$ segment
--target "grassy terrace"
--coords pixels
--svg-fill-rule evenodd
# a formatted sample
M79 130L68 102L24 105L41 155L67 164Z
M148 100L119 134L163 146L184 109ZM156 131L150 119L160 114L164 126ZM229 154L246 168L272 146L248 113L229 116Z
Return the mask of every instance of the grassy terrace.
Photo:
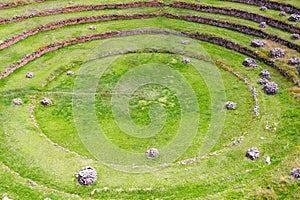
M0 79L0 177L0 198L25 199L198 199L299 199L299 181L289 175L292 169L300 167L299 112L300 88L273 68L258 60L259 67L254 69L243 66L242 62L248 56L215 44L172 34L139 34L108 38L70 45L45 54L16 70L6 78ZM38 33L0 51L0 73L25 56L52 43L65 41L76 37L100 33L138 29L162 30L208 34L234 42L268 59L269 50L278 46L288 53L284 58L272 59L274 63L300 80L296 67L286 64L290 58L300 57L299 52L277 43L267 40L264 48L250 48L251 41L257 37L215 26L162 17L144 19L118 20L72 25ZM193 15L225 21L258 29L258 23L231 16L167 7L147 7L76 12L30 18L23 21L0 25L0 40L5 40L36 27L64 20L88 16L140 14L152 13L157 14L169 13L185 16ZM8 18L70 6L120 3L114 0L96 1L49 1L34 3L23 6L0 10L0 18ZM263 12L256 6L217 0L201 0L200 2L190 1L186 2L238 9L271 17L299 27L299 23L291 23L284 17L279 17L279 11L270 10ZM123 152L139 154L138 159L125 166L120 166L114 163L128 163L123 154L106 151L106 142L93 140L90 147L85 138L93 137L94 124L98 125L108 141ZM99 179L89 187L79 185L74 174L86 166L95 167ZM259 74L265 68L271 73L271 80L278 84L279 94L269 96L263 92L262 85L258 84ZM299 40L290 40L291 33L269 26L263 31L299 45ZM161 128L153 127L150 137L137 137L134 130L151 125L157 121L163 123ZM131 120L116 116L113 109L121 110L115 105L121 96L128 97L128 102L119 102L118 106L126 106ZM139 76L138 72L145 73L155 81L145 84L147 78L141 79L141 83L128 95L125 90L132 87ZM245 157L246 150L256 146L260 151L260 157L253 161ZM253 111L254 103L251 87L257 89L260 115L256 117ZM153 146L161 152L157 159L147 159L144 152ZM197 103L193 110L185 114L184 109L193 108L192 97L180 98L192 90ZM164 153L164 147L174 143L179 155L174 157L170 152ZM237 110L226 110L225 104L229 100L237 103ZM43 107L39 101L45 97L51 98L53 105ZM176 139L182 126L187 128L179 143ZM138 70L148 66L158 66L157 71ZM24 104L16 106L11 102L16 98L21 98ZM185 165L179 162L197 157L197 161ZM25 78L26 72L33 72L35 76L31 79ZM264 161L268 155L272 163L268 165ZM293 1L282 1L296 6L300 5ZM190 58L190 63L184 64L182 58ZM75 107L88 106L80 112ZM70 70L74 72L73 77L66 74ZM96 30L89 30L89 26L97 26ZM185 115L189 117L188 123L183 121ZM157 165L158 170L152 170L151 166ZM182 90L181 84L189 85ZM192 127L194 119L198 125ZM247 78L248 84L244 83L243 78ZM209 59L199 59L199 55ZM136 2L129 0L121 3ZM174 1L162 1L169 4ZM232 145L241 140L240 144ZM13 1L0 1L6 3Z

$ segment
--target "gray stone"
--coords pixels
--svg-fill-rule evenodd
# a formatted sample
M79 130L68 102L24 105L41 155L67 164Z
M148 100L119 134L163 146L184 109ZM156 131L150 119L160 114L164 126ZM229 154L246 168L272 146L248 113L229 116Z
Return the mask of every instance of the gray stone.
M282 16L286 16L286 12L285 11L281 11L279 15Z
M259 148L254 147L249 149L248 150L246 153L246 157L252 160L254 160L258 158L259 158L260 154L259 150L257 149Z
M286 53L283 49L279 48L274 48L270 50L269 56L273 58L276 58L285 57Z
M263 78L261 79L259 79L258 83L262 85L264 85L269 82L267 79Z
M265 41L259 39L256 39L252 40L250 45L253 47L264 47L266 45Z
M271 161L269 156L267 156L265 161L267 165L268 163L268 165L271 164Z
M267 23L265 22L261 22L259 25L260 28L266 28L267 27Z
M190 59L186 58L183 58L182 61L185 65L186 64L190 63Z
M225 108L226 106L227 110L232 110L236 109L236 103L230 101L226 102Z
M297 70L300 75L300 64L298 67L297 65Z
M288 64L292 66L299 65L300 63L300 59L298 58L291 58L290 60L289 58Z
M74 75L75 73L72 71L67 71L67 75L70 76Z
M296 40L300 38L300 35L295 33L291 35L291 39L292 39Z
M92 30L96 30L96 26L90 26L89 29Z
M22 103L23 103L21 98L15 98L17 99L13 99L13 104L16 105L22 105Z
M270 72L267 70L262 70L259 75L261 75L259 76L266 79L270 79L271 77L270 76Z
M147 150L146 153L147 158L155 158L159 156L159 153L157 149L155 148L151 148Z
M33 78L34 77L34 73L32 72L27 72L26 74L26 78Z
M88 167L84 167L81 171L76 174L76 179L77 177L78 182L80 185L89 186L95 183L98 177L96 170L92 167L90 166L86 166Z
M243 62L242 64L247 67L257 68L258 66L258 65L254 59L250 58L246 58Z
M48 98L45 97L45 98L40 101L41 104L45 106L48 106L52 104L52 101Z
M265 6L261 6L260 9L261 11L265 11L269 9Z
M276 83L272 82L269 82L265 84L263 88L264 92L269 95L273 95L278 93L278 85Z
M292 14L289 18L290 21L295 22L299 22L300 20L300 15L298 14Z
M295 168L291 171L290 175L297 179L300 179L300 168Z

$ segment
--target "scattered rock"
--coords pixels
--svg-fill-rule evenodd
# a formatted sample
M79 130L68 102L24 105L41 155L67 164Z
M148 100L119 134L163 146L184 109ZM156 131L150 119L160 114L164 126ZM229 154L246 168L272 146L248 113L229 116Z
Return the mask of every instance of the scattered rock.
M236 103L229 101L226 103L226 106L227 110L232 110L236 109Z
M260 9L261 11L265 11L269 9L265 6L261 6Z
M151 148L147 150L146 153L147 158L155 158L159 156L159 153L157 149L155 148Z
M300 35L299 34L295 34L295 33L291 35L291 39L292 39L296 40L300 38Z
M263 88L264 92L269 95L273 95L278 93L278 85L276 83L272 82L269 82L265 84Z
M295 168L291 171L290 175L294 177L295 178L300 179L300 168Z
M186 58L184 58L183 57L182 62L186 64L190 63L190 59Z
M291 58L288 62L288 64L292 66L299 65L300 63L300 59L298 58Z
M258 66L258 65L254 59L250 58L246 58L243 62L242 64L247 67L257 68Z
M96 181L98 177L96 170L92 167L90 166L86 166L88 167L85 167L79 172L78 173L76 176L77 180L80 185L89 186L96 182Z
M264 47L266 44L266 42L262 40L258 39L253 39L255 40L252 40L250 45L253 47Z
M271 164L271 161L269 156L267 156L265 161L267 165L268 163L268 165Z
M266 79L270 79L270 72L268 70L264 70L262 71L261 71L259 75L261 75L259 76Z
M89 30L96 30L96 26L91 26L90 25Z
M41 104L45 106L48 106L52 104L52 101L48 98L45 97L45 98L40 101Z
M26 74L26 78L33 78L34 77L34 73L32 72L27 72Z
M70 76L74 75L75 73L72 71L67 71L67 75Z
M263 78L261 79L259 79L258 83L262 85L264 85L269 82L267 79Z
M287 54L286 53L283 49L279 48L274 48L270 50L269 56L273 58L278 58L283 57Z
M22 105L22 103L23 103L21 98L15 98L17 99L13 99L13 104L16 105Z
M266 28L267 27L267 23L265 22L261 22L259 25L260 28Z
M13 200L11 199L6 196L5 196L1 199L4 200Z
M292 14L289 18L290 21L295 22L299 22L300 20L300 15L298 14Z
M286 16L286 12L285 11L281 11L279 15L282 16Z
M254 160L258 158L259 158L260 154L259 150L257 149L259 148L254 147L249 149L248 150L246 153L246 157L252 160Z

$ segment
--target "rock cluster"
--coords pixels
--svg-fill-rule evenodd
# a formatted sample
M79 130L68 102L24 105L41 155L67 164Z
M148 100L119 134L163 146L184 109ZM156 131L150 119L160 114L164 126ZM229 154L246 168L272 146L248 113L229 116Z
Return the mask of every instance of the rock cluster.
M265 6L261 6L260 9L261 11L265 11L269 9Z
M146 153L147 158L155 158L159 156L159 153L157 149L155 148L151 148L147 150Z
M72 71L67 71L67 75L70 76L74 75L75 73Z
M26 78L33 78L34 77L34 73L32 72L27 72L26 74Z
M246 153L246 157L252 160L254 160L258 158L259 158L260 154L259 150L257 149L259 148L254 147L249 149L248 150Z
M186 58L184 58L183 57L182 62L186 64L190 63L190 59Z
M270 50L269 56L273 58L278 58L283 57L287 54L286 53L283 49L279 48L274 48Z
M298 65L300 64L300 59L298 58L291 58L288 62L288 64L293 66Z
M247 67L257 68L258 66L258 65L254 59L250 58L246 58L243 62L242 64Z
M263 89L265 93L269 95L273 95L278 93L278 85L276 83L272 82L268 82L264 85Z
M285 11L281 11L279 15L282 16L286 16L286 12Z
M262 70L259 75L261 75L259 76L266 79L270 79L270 72L267 70Z
M295 33L291 35L291 39L292 39L296 40L300 38L300 35Z
M295 168L291 171L290 175L294 177L295 178L300 179L300 168Z
M45 97L45 98L40 101L41 104L45 106L48 106L52 104L52 101L48 98Z
M21 98L15 98L17 99L13 99L13 104L16 105L22 105L22 103L23 103Z
M250 45L253 47L264 47L266 45L265 41L257 39L253 39L255 40L252 40Z
M227 109L228 110L232 110L236 109L236 103L230 101L226 102L226 105L225 105Z
M263 78L261 79L259 79L258 83L262 85L264 85L269 82L267 79Z
M266 28L267 27L267 23L265 22L261 22L259 25L260 28Z
M88 167L84 167L81 171L76 174L76 179L77 177L78 182L80 185L89 186L96 182L96 181L98 177L96 170L92 167L90 166L86 166Z
M300 15L298 14L292 14L289 18L289 20L295 22L299 22L300 20Z

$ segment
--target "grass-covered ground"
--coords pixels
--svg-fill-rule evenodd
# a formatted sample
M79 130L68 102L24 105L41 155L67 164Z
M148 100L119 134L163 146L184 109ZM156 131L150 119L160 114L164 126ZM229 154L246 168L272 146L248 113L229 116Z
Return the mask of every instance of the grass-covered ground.
M293 168L300 167L299 130L299 88L273 68L258 61L259 69L249 69L240 64L247 56L210 43L179 36L156 34L145 34L92 41L68 46L46 54L25 65L0 81L0 159L1 169L0 198L24 199L143 199L299 199L299 181L288 175ZM68 26L36 34L0 51L1 73L12 64L33 51L52 43L84 35L141 28L158 29L210 34L230 40L268 57L269 50L274 47L284 48L288 53L285 58L275 60L276 64L299 78L296 68L286 64L290 57L299 57L299 53L268 40L265 48L256 49L249 46L255 37L227 29L179 20L158 17L149 19L119 20ZM166 12L183 15L193 15L222 20L258 28L258 23L243 19L182 9L165 8L135 8L77 12L33 18L18 22L0 25L0 40L4 40L41 25L78 17L117 14L158 13ZM0 18L8 18L66 6L117 3L117 1L73 1L73 5L68 1L47 1L8 9L0 10ZM298 23L292 23L278 16L279 11L270 10L263 12L255 6L216 0L204 1L199 4L236 8L272 17L300 27ZM74 175L84 166L93 166L98 172L98 181L90 187L79 186ZM258 82L260 72L264 69L270 70L272 80L279 85L279 94L266 96ZM210 61L189 57L190 53L196 53L227 65L249 81L248 85L219 64L214 65ZM299 41L290 40L291 33L269 26L265 31L298 44ZM250 147L259 147L261 157L253 162L244 156ZM260 116L254 116L253 108L255 104L249 85L257 89L260 109ZM144 152L151 147L157 148L161 154L158 159L150 160L145 157ZM237 102L237 110L226 110L224 106L227 101ZM45 97L51 98L53 105L44 108L39 101ZM128 111L131 120L117 114L124 105ZM151 135L138 135L137 130L148 126ZM178 53L148 52L149 48L169 50ZM197 162L183 165L180 161L197 157ZM23 104L16 107L11 101L15 98L22 98ZM24 78L27 72L33 72L36 76L31 79ZM135 53L119 54L128 50L140 50ZM264 161L269 155L272 163L268 166ZM182 63L182 58L189 58L191 62L187 64ZM76 73L72 76L65 75L68 69ZM108 142L118 151L109 151ZM132 154L138 155L133 162L129 161ZM91 25L97 26L97 30L88 30ZM231 145L241 138L242 144ZM140 74L146 73L145 79L139 79ZM126 97L129 102L116 102ZM156 170L149 167L158 164ZM267 124L271 126L271 130L266 129ZM150 78L153 82L144 83ZM182 44L186 39L190 43ZM155 70L149 72L149 66ZM159 124L151 128L152 123ZM140 80L139 85L134 80Z

